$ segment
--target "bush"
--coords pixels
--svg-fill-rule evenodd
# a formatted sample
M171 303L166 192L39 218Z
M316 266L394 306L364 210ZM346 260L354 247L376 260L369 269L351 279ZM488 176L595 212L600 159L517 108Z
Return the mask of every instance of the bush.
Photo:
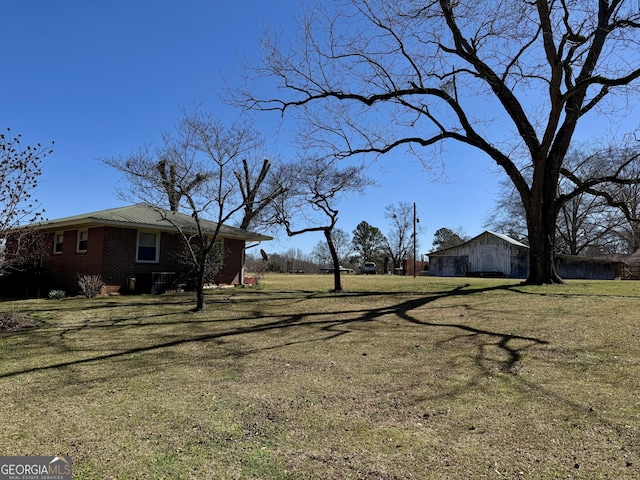
M184 289L188 291L195 290L197 281L199 265L194 263L191 251L185 247L177 256L177 260L181 266L181 271L178 283L184 284ZM206 259L204 276L203 281L204 285L216 282L215 278L222 268L225 256L225 251L221 242L217 242L212 249ZM203 251L196 241L191 247L199 259Z
M0 333L13 332L36 326L37 323L33 320L17 312L10 311L8 312L0 312Z
M92 298L100 294L104 285L105 285L100 275L82 275L78 274L78 285L82 294L88 298Z
M66 298L66 292L63 290L51 290L48 294L48 298L51 299L55 299L57 300Z

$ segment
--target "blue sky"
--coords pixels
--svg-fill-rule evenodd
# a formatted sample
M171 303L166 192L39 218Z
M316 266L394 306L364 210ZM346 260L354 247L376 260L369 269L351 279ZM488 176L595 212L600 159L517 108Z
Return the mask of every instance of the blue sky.
M54 153L46 159L37 195L50 219L125 205L115 196L114 187L121 175L98 162L98 158L125 155L146 144L159 142L161 132L173 128L182 108L200 102L223 121L233 121L238 113L218 100L224 89L224 79L240 78L241 59L257 60L258 43L267 25L294 33L301 6L298 2L238 0L233 2L195 0L131 1L8 0L2 4L3 27L0 31L4 71L0 78L0 126L22 134L26 144L55 141ZM494 203L501 175L489 160L472 151L448 145L443 157L447 165L448 182L433 183L414 159L397 154L383 158L369 171L379 185L341 203L338 227L350 233L362 219L386 232L389 225L384 216L384 206L401 201L416 203L423 232L420 252L430 251L434 232L441 227L462 227L468 235L477 235ZM262 113L258 124L268 136L278 141L269 148L283 157L295 155L285 128L279 128L279 116ZM290 240L283 234L264 248L271 253L298 247L309 253L322 236L304 235Z

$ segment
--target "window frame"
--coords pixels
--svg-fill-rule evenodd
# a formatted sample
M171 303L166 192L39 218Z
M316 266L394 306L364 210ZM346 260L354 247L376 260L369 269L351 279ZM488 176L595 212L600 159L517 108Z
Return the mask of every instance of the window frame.
M64 231L56 231L53 235L53 254L55 255L59 255L63 254L64 250ZM58 238L60 238L60 236L62 240L58 243Z
M160 246L161 232L152 230L137 230L136 247L136 253L135 259L136 263L145 263L149 264L154 263L159 263L160 253ZM148 245L140 245L140 239L142 234L153 234L155 237L155 244L153 248L155 248L155 258L152 260L148 260L140 259L140 248L143 247L148 248L152 247Z
M76 253L86 253L88 249L88 228L82 228L77 230L76 235ZM82 234L86 232L86 239L82 241ZM85 247L83 250L81 247L81 243L85 241Z

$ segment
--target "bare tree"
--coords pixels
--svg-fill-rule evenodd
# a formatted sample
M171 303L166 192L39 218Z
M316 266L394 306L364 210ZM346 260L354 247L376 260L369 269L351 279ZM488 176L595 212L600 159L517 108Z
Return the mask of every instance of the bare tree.
M629 252L635 252L640 246L640 184L633 179L640 179L640 147L614 146L597 152L587 157L581 166L590 170L593 177L600 177L604 180L595 185L584 185L582 190L610 208L605 214L601 214L593 221L609 226L610 230L616 230L618 239L624 244L623 248ZM574 184L578 182L579 173L563 171L568 181ZM626 183L617 180L617 176L623 176L629 179ZM615 181L607 181L612 175ZM615 171L615 175L608 174Z
M200 122L204 119L211 124L216 124L215 132L222 151L222 144L227 144L225 155L234 157L234 169L228 173L237 181L237 189L243 200L242 216L238 222L239 228L246 229L260 225L270 227L273 223L273 218L260 218L273 200L284 192L280 186L273 182L269 182L269 173L274 162L265 158L264 137L245 122L224 126L207 115L200 115L197 109L193 113L185 112L176 132L166 132L162 135L163 143L162 148L153 148L148 145L129 155L102 159L103 163L119 170L125 174L127 186L119 192L121 197L130 198L131 188L155 193L153 203L160 206L167 205L170 210L175 212L179 211L184 197L202 185L212 180L212 174L202 162L201 153L195 146L203 142L198 138L200 127L195 127L194 122Z
M37 187L39 178L41 174L41 161L52 152L53 141L49 146L44 146L39 143L34 147L30 146L23 146L21 134L13 137L9 128L6 134L0 134L0 273L23 266L36 259L40 256L40 236L34 231L28 228L28 225L43 219L44 210L38 202L32 196Z
M196 152L196 138L190 138L184 120L177 128L176 132L163 132L163 147L157 149L147 145L127 155L100 159L102 163L118 170L124 174L125 184L118 189L118 196L124 200L140 200L141 195L136 192L145 192L144 198L148 203L167 208L174 213L180 211L185 194L192 192L210 179L211 174L202 163Z
M588 194L581 194L564 203L561 207L557 222L556 239L556 252L569 255L582 255L600 253L614 253L616 247L611 248L615 230L619 225L619 220L610 214L611 208L599 197Z
M281 184L288 193L277 198L275 202L279 223L285 227L288 235L293 236L311 232L323 232L332 260L334 274L334 291L342 291L340 271L340 260L333 236L334 229L338 219L338 202L350 192L361 192L372 183L365 175L363 166L337 166L335 158L317 157L302 157L297 163L283 166L280 174L275 176L287 184Z
M619 237L628 253L633 253L640 248L640 187L637 185L618 186L612 195L614 207L615 205L620 215L616 217L618 220L619 227L617 231Z
M484 221L484 227L496 232L504 234L512 238L525 244L528 244L526 215L519 196L512 184L508 181L503 181L501 187L501 191L497 196L494 206L487 216Z
M593 189L592 193L584 192L571 196L561 204L556 226L555 253L575 255L614 253L619 242L618 233L624 222L604 197ZM510 236L524 243L528 243L525 212L519 197L513 186L506 182L492 212L485 223L487 227ZM603 170L601 154L587 154L585 148L574 148L569 151L565 160L564 172L571 172L570 176L577 178L592 178L596 169ZM568 178L562 177L558 187L558 197L574 191L575 186ZM614 163L625 159L612 158L607 161L606 169L615 169ZM615 190L619 192L621 188L634 186L615 185ZM602 183L597 189L604 189L608 186Z
M174 160L168 160L163 156L156 164L154 159L149 162L145 156L139 156L137 164L134 164L129 158L130 166L137 168L145 168L143 176L139 176L141 171L136 172L136 177L140 179L144 179L154 166L157 172L160 177L160 181L168 201L170 210L177 213L180 209L180 203L186 192L190 192L200 185L208 180L208 175L204 172L190 172L188 167L184 163L180 161L180 157L174 154ZM179 176L178 169L183 170ZM171 137L165 136L167 141Z
M353 247L348 233L342 229L334 228L332 234L333 243L337 254L340 265L345 266L350 265L350 257L353 253ZM321 265L333 264L332 256L326 241L319 241L314 247L312 251L312 255L318 262Z
M561 283L553 262L556 222L562 204L604 180L618 181L613 171L604 176L578 179L572 192L557 194L567 151L580 124L603 115L604 100L628 96L640 75L638 51L640 36L640 14L636 0L535 0L527 1L497 0L490 5L472 0L435 0L421 3L386 0L353 0L339 3L334 12L315 11L302 21L301 35L288 49L278 43L278 38L264 41L264 65L248 73L276 80L277 94L259 97L244 91L243 100L247 107L266 111L297 112L306 127L306 140L335 148L336 155L347 156L362 153L383 154L404 147L420 156L422 149L452 140L473 147L493 160L507 175L518 194L525 213L530 249L530 271L527 284ZM490 128L497 120L501 128Z
M255 191L248 197L239 182L238 177L247 178L248 161L247 157L261 140L255 138L255 132L244 125L226 126L209 115L195 111L184 115L174 132L166 133L163 137L163 147L157 151L145 148L129 156L101 160L124 173L127 183L120 195L127 199L136 199L156 208L166 221L170 222L183 239L184 251L181 256L191 273L196 293L196 311L204 310L204 285L218 273L224 255L219 250L219 233L222 226L247 211L247 201L265 203ZM169 214L161 208L168 204L171 208L188 214L189 221L185 222L182 216ZM204 227L207 220L215 221L216 227L213 233ZM252 214L258 207L252 205L248 208Z
M386 237L386 250L394 266L394 271L402 265L402 261L412 255L414 228L413 215L413 207L411 203L402 201L395 204L391 204L385 207L385 217L390 221L391 225L389 232ZM420 234L420 228L416 226L417 231L416 235Z
M286 189L275 180L268 181L273 162L265 158L259 170L258 170L255 163L251 164L245 157L242 161L242 171L235 174L244 203L243 216L238 228L247 229L251 227L255 228L257 225L271 227L275 222L273 209L269 209L274 201L277 197L286 193Z
M305 253L299 248L290 248L280 255L285 263L285 268L281 271L294 272L317 272L316 265L311 261L311 256Z

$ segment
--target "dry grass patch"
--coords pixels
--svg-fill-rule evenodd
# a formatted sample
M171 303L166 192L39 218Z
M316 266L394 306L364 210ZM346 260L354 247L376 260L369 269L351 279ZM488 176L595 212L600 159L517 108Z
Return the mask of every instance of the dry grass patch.
M37 322L23 314L12 311L0 312L0 333L6 333L15 332L33 327L37 325Z
M555 287L520 287L515 281L493 280L344 276L344 294L330 294L331 276L268 275L257 288L208 291L206 313L189 312L194 302L190 294L3 303L0 309L15 311L39 323L37 328L0 337L0 392L5 401L0 407L2 418L10 419L0 435L0 450L8 454L71 454L77 479L179 478L374 479L435 478L637 478L640 474L640 365L638 346L640 327L635 310L640 297L639 284L627 282L577 282Z

